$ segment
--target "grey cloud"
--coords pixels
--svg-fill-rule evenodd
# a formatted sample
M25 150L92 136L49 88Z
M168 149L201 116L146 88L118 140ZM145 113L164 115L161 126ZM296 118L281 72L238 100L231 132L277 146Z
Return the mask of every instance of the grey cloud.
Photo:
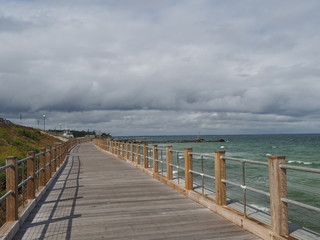
M282 128L273 126L287 121L301 129L307 129L300 125L302 116L313 131L317 128L314 119L320 111L318 103L319 81L319 47L318 12L320 5L317 1L310 1L306 4L299 1L269 1L263 3L249 0L241 2L217 1L92 1L27 1L1 1L0 24L0 115L16 116L21 112L28 115L36 117L46 111L55 122L64 121L76 127L84 126L100 128L123 129L133 125L136 132L145 130L157 132L165 131L158 120L166 122L171 130L186 133L197 124L207 131L218 129L226 132L247 130L259 131L263 117L269 121L268 128L275 131ZM205 117L219 122L215 125L201 119ZM193 117L184 119L189 111ZM212 118L211 114L218 114L219 119ZM246 127L245 119L253 124ZM294 131L285 126L280 124L283 129ZM82 118L82 113L90 117Z

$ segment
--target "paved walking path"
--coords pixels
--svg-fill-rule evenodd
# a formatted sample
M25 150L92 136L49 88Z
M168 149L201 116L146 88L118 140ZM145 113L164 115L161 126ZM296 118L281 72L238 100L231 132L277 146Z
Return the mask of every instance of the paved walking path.
M88 239L92 240L97 239L185 239L238 239L260 239L191 200L162 183L140 171L130 164L98 149L91 143L85 143L76 148L70 155L62 172L51 188L41 200L13 239Z

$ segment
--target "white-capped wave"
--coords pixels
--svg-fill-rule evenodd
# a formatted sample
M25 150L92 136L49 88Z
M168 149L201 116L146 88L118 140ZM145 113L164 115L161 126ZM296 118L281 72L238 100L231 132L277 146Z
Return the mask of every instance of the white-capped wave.
M268 207L261 206L254 204L250 204L250 206L261 211L268 213L270 210Z
M309 162L297 161L293 160L289 160L288 163L295 163L307 165L311 165L313 163Z

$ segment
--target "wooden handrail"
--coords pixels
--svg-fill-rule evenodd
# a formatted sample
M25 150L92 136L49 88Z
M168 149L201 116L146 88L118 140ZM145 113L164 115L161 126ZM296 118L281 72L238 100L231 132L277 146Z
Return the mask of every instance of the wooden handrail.
M44 186L46 186L50 179L61 165L66 158L69 150L73 148L77 144L81 142L88 141L88 139L72 139L67 142L63 143L55 143L54 147L53 147L46 151L46 149L41 149L39 154L36 155L34 151L28 152L28 159L24 160L27 162L27 175L25 180L26 184L26 200L32 201L36 196L36 189L42 190ZM17 157L13 156L6 159L6 165L10 165L10 167L6 168L6 192L9 193L5 199L6 201L6 222L12 222L18 220L19 216L18 211L19 206L18 187L18 161ZM38 166L35 165L36 159L38 157ZM38 177L38 181L34 180ZM38 176L35 175L37 171ZM26 208L29 206L28 204Z
M270 187L268 195L270 195L271 230L262 223L260 224L262 228L266 229L267 234L261 234L261 236L272 237L271 239L284 239L289 236L288 227L288 208L287 204L283 199L287 199L286 169L280 166L285 166L285 157L271 156L268 159L269 183ZM144 162L143 166L140 166L141 153L140 152L140 144L128 143L124 143L126 153L122 154L122 158L126 160L134 163L137 167L145 169L156 178L174 185L173 178L172 149L171 145L166 147L166 167L167 171L166 175L159 173L158 146L154 144L152 147L153 171L148 170L148 144L144 144L143 156ZM213 155L214 161L214 172L211 179L214 179L215 187L215 199L210 201L214 202L219 207L225 210L228 209L227 204L227 182L233 183L227 180L226 171L226 162L225 151L215 151ZM192 170L192 155L197 153L192 153L192 148L186 148L184 151L184 158L185 186L182 192L198 193L193 190L193 173L200 174L202 177L207 174L197 172ZM230 217L232 211L234 215L234 210L230 210L230 212L225 214L224 216L235 222L241 222L241 226L243 226L243 221L250 221L250 220L245 213L241 215L241 221L238 218ZM114 146L114 141L98 139L94 141L97 146L104 141L107 146ZM257 164L255 161L243 159L243 162ZM240 184L241 188L246 189L247 187ZM242 161L242 160L233 158L232 160ZM253 188L248 186L248 189L256 190ZM182 167L178 166L178 172ZM113 149L108 151L114 153ZM136 159L134 157L136 153ZM215 210L217 207L213 207ZM199 197L194 198L198 199Z

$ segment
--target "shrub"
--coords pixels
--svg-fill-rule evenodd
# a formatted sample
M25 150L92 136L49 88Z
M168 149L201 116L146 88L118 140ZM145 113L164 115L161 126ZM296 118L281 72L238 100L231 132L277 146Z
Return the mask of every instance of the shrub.
M23 136L36 141L39 141L39 137L40 131L36 130L32 130L20 129L15 129L16 133L17 133L21 136Z

